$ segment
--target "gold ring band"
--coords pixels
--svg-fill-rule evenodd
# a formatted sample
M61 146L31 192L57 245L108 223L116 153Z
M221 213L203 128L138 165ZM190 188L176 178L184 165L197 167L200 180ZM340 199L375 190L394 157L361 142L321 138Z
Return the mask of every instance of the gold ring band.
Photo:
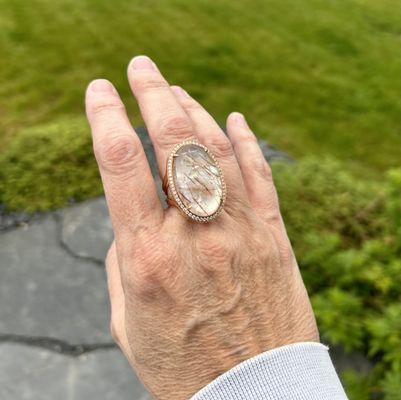
M213 153L205 146L199 143L195 140L187 140L175 146L167 159L166 173L163 180L163 189L166 194L168 204L176 207L189 218L198 222L208 222L213 220L222 212L226 198L226 187L222 171Z

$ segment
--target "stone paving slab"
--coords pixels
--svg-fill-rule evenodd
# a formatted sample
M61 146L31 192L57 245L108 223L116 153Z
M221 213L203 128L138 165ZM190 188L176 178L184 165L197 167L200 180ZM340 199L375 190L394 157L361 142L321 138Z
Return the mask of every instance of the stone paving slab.
M93 259L100 262L104 261L109 247L113 239L113 232L106 202L103 196L98 199L87 201L64 210L62 214L62 239L63 243L71 252L80 257Z
M77 357L72 357L33 347L13 344L0 344L0 399L5 400L115 400L143 400L151 398L136 377L125 358L119 350L100 350Z
M61 220L62 228L61 235L62 244L76 256L89 259L102 264L104 261L109 247L114 237L111 223L105 198L103 196L96 199L86 201L65 209L61 213ZM160 200L166 207L165 199L160 178L157 176L155 180L157 187Z
M59 243L59 228L54 216L48 216L26 227L6 232L0 235L0 266L1 274L0 297L0 334L10 334L30 336L50 337L66 341L71 344L112 342L109 332L109 305L104 268L85 260L71 256Z

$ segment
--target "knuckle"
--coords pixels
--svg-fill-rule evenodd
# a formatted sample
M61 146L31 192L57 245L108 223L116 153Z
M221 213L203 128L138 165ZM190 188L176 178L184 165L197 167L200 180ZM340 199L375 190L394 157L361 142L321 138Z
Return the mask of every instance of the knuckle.
M260 157L256 157L253 161L253 170L261 177L265 179L270 180L271 178L271 170L266 161L261 155Z
M274 192L276 192L276 188L274 184L273 173L273 172L270 165L269 164L265 159L263 169L261 172L264 177L268 182Z
M158 138L157 139L159 146L164 147L171 147L171 145L193 136L193 129L191 124L189 120L186 116L170 116L163 119L160 123Z
M281 226L283 223L278 204L276 201L270 199L266 200L260 199L260 201L256 201L253 205L255 210L255 212L258 217L262 221L264 226L266 226L270 229L274 229L279 228L281 232Z
M137 237L137 245L132 247L122 258L129 260L135 260L135 264L133 267L132 262L122 262L123 280L125 284L128 292L143 300L153 300L165 295L164 288L172 285L176 275L176 266L178 265L180 255L174 246L160 246L160 240L153 240L149 233Z
M244 135L244 139L242 140L248 141L250 143L258 143L258 140L255 134L248 128L247 127L246 132Z
M198 111L202 109L201 105L196 101L192 99L185 99L187 100L183 100L181 104L182 104L183 108L190 111Z
M137 238L137 245L128 250L127 253L123 255L123 259L128 261L122 263L124 278L135 292L154 285L158 279L157 272L165 263L165 255L161 252L157 250L149 239L148 245L144 245L146 235L139 235ZM135 265L133 266L129 260L135 260Z
M141 252L139 257L142 261L138 267L136 273L140 280L144 281L144 283L151 283L153 286L156 282L165 281L165 275L169 273L172 267L177 264L177 258L175 252L166 248L161 251L153 248L149 248L145 247Z
M253 145L258 143L255 135L247 131L247 132L241 134L238 140L238 145L244 145L248 144L253 146Z
M153 72L148 72L144 73L135 75L132 80L134 88L142 93L150 91L155 91L164 90L169 87L168 83L157 73Z
M266 219L272 227L273 226L280 226L281 222L281 216L278 209L275 204L268 203L267 207L265 209L265 213Z
M254 159L253 155L257 152L259 152L258 148L259 146L257 140L255 136L248 133L248 132L244 133L242 130L241 132L237 133L235 137L231 139L232 143L235 153L251 153ZM261 158L260 157L259 153L257 158Z
M295 261L295 256L290 242L288 238L279 231L278 231L273 228L272 233L275 238L282 263L287 266L292 266L294 261Z
M95 145L95 151L96 157L102 169L112 173L122 173L127 172L133 168L137 158L141 154L139 144L133 135L117 132L117 133L106 135L106 138Z
M93 100L90 106L91 110L94 115L98 115L107 113L111 111L118 110L124 110L124 106L120 99L115 96L107 96L109 97L104 97L96 99Z
M215 155L220 158L228 158L233 156L233 149L231 144L229 140L223 136L219 137L220 136L216 136L214 137L210 137L208 145L212 148Z
M256 210L258 215L272 227L279 227L282 223L282 219L278 202L276 194L271 191L270 190L271 194L266 196L266 198L262 199L254 204Z
M140 264L136 266L135 271L127 272L125 284L127 285L127 289L129 293L142 300L151 301L156 299L158 295L162 290L162 286L155 271L148 270L148 265L144 264Z
M250 172L255 174L261 178L266 181L272 181L272 172L270 167L264 157L259 151L256 152L248 151L249 156L242 160L241 164L241 168L243 168Z
M259 260L259 264L267 265L271 265L275 264L278 257L278 251L275 246L276 240L272 234L270 229L266 231L265 229L256 228L257 232L252 235L252 242L250 246L250 253L254 255L255 259Z
M273 175L271 167L267 161L263 158L264 164L264 168L263 173L266 179L270 180L268 181L273 181Z
M145 287L152 286L157 279L157 275L156 271L158 270L160 265L162 264L162 260L159 260L159 257L149 252L144 251L140 258L142 259L136 266L135 271L132 271L132 279L134 283L140 288Z

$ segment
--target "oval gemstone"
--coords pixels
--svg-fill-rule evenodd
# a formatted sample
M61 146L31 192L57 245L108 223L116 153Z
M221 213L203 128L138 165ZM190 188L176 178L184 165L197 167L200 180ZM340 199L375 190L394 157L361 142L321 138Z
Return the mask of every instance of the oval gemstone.
M213 159L203 147L190 143L192 144L186 144L179 148L175 154L173 160L173 175L174 185L177 195L187 210L199 217L207 217L216 213L220 206L223 199L223 184L219 169Z

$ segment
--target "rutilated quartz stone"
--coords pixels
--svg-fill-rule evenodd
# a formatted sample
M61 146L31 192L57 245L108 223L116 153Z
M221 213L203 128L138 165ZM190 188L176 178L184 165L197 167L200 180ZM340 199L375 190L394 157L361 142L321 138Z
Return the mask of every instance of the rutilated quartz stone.
M217 212L223 199L223 184L220 171L215 162L205 149L195 144L186 144L178 149L174 157L173 164L173 178L176 191L182 203L191 213L201 217L207 217L212 215Z

